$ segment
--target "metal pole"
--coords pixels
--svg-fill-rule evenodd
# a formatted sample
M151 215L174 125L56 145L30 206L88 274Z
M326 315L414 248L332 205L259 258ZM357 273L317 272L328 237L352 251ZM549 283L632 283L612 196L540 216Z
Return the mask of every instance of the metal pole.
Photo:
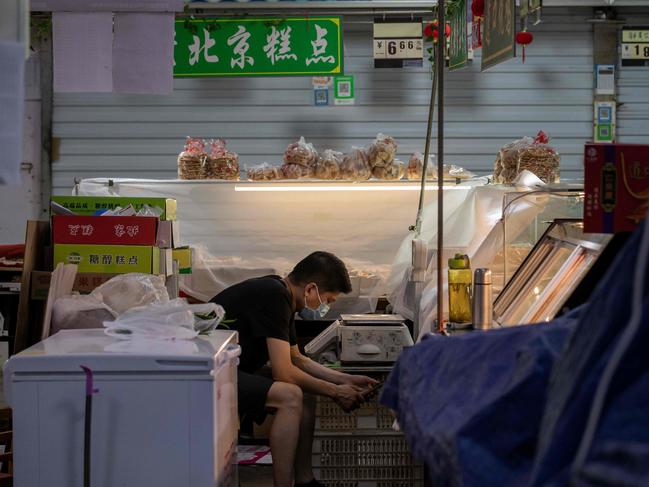
M443 209L444 141L444 71L446 59L446 35L445 0L438 0L437 8L438 14L438 44L436 65L438 90L438 134L437 138L438 146L437 156L438 160L438 195L437 238L437 331L444 334L443 313L443 302L444 298L443 285L443 223L444 213Z
M414 231L415 229L415 237L420 236L424 202L427 171L430 151L431 138L435 104L435 99L437 88L437 69L434 68L433 73L432 88L429 109L426 140L425 139L425 145L424 158L422 162L422 171L421 186L419 198L418 209ZM437 50L438 50L433 43L433 57L435 60Z

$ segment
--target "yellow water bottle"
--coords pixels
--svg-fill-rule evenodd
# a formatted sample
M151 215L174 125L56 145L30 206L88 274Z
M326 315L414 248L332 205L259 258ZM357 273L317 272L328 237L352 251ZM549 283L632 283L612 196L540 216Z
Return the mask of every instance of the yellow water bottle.
M453 323L471 323L472 317L471 301L472 273L470 267L470 262L467 255L456 254L454 258L449 259L448 264L448 281L449 303L449 321Z

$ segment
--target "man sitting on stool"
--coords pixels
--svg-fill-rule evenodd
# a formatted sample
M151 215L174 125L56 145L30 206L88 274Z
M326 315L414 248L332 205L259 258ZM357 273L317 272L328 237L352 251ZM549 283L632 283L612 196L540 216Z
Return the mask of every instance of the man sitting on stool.
M259 424L270 409L275 411L270 433L270 444L273 461L274 487L308 486L315 487L324 486L314 479L312 468L312 446L315 422L315 394L332 398L345 411L355 410L363 401L363 393L377 382L368 377L342 373L328 368L302 355L297 346L294 317L297 311L304 320L322 319L340 293L349 293L352 288L347 270L343 262L334 255L326 252L314 252L298 263L287 277L272 276L250 279L226 289L211 300L224 307L230 328L238 331L242 352L238 369L238 404L240 418L249 415ZM269 361L272 369L272 379L255 373Z

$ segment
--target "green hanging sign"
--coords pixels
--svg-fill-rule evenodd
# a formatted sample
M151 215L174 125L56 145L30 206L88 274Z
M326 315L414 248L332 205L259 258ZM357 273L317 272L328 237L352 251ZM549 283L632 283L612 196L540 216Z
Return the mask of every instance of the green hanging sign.
M256 18L234 19L214 18L176 20L174 39L174 77L255 76L321 76L343 74L343 49L340 17L291 17L287 18Z
M450 29L451 27L449 54L449 69L454 70L463 68L467 66L469 61L467 22L467 0L460 0L457 6L453 11L450 17Z
M516 9L515 0L485 0L485 6L481 70L483 71L515 56L515 35Z

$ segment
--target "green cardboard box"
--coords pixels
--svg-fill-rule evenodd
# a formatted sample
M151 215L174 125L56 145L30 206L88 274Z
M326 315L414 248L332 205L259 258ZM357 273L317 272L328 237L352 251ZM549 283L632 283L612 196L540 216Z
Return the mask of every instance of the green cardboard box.
M160 275L165 275L171 272L171 249L162 249L152 246L82 245L68 244L54 244L54 267L59 263L70 264L77 264L79 273L122 274L136 272Z
M159 208L164 211L159 219L172 221L177 219L177 203L175 199L165 198L160 198L105 196L100 197L90 196L53 196L51 200L72 211L78 215L94 215L98 210L105 209L113 209L119 206L123 208L131 204L137 212L144 204Z

